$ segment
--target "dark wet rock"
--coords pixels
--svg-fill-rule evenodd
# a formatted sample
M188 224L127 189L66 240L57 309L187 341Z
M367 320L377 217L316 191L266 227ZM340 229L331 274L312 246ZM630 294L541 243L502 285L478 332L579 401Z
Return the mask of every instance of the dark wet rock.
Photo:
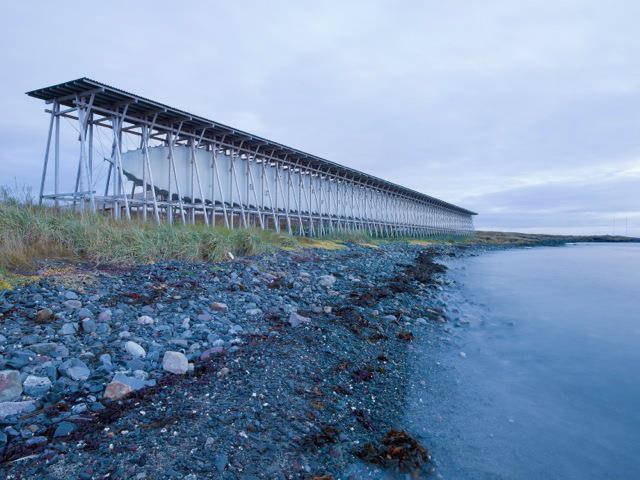
M66 437L72 434L78 428L75 424L71 422L63 421L58 424L54 432L54 438Z

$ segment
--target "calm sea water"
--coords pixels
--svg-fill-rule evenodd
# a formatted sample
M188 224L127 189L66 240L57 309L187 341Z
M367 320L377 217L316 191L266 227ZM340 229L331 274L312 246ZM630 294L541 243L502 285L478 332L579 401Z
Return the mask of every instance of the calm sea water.
M579 244L560 247L502 251L451 262L450 276L459 285L444 294L455 319L446 334L415 350L415 376L417 380L411 394L408 415L412 429L431 450L440 475L446 479L640 479L640 244Z

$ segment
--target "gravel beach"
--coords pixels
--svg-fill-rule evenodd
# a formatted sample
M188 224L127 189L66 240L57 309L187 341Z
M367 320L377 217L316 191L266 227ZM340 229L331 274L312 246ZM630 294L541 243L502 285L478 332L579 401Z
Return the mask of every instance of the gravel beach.
M443 311L433 306L430 292L444 282L444 268L433 261L439 255L455 255L459 247L388 244L375 247L351 245L339 250L310 249L272 253L215 264L170 262L124 269L79 268L71 274L47 277L33 284L0 293L0 469L6 478L69 479L160 479L345 478L345 467L361 460L395 472L428 472L428 451L403 430L402 419L407 383L407 355L413 339L445 320Z

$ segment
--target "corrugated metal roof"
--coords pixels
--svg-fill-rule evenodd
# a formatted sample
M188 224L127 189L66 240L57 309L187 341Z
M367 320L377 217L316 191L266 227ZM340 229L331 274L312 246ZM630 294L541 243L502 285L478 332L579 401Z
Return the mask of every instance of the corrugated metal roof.
M113 110L114 105L130 102L127 111L127 121L132 117L143 119L157 113L156 123L167 127L183 121L183 131L207 129L205 138L211 135L225 135L227 140L242 142L245 148L264 146L277 151L274 157L283 159L286 154L288 161L298 162L300 166L313 168L347 177L414 198L466 214L476 215L476 213L436 198L319 157L214 121L166 105L85 77L75 80L27 92L29 96L47 101L58 100L61 105L74 106L74 95L91 91L95 93L94 106Z

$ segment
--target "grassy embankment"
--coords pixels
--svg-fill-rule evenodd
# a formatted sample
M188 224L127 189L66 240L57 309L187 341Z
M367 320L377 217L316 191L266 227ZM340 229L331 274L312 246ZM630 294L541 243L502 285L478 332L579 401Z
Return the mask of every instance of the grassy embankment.
M355 242L375 247L375 240L363 234L342 234L320 239L299 238L270 230L248 229L231 230L219 227L208 227L204 225L156 225L151 222L133 221L115 221L103 215L81 215L71 211L36 205L29 199L18 199L7 191L0 189L0 291L22 281L28 281L38 261L45 259L59 259L71 261L83 261L95 264L128 265L166 260L205 261L219 261L229 258L229 253L235 256L251 255L277 249L292 249L303 247L339 249L347 242Z

